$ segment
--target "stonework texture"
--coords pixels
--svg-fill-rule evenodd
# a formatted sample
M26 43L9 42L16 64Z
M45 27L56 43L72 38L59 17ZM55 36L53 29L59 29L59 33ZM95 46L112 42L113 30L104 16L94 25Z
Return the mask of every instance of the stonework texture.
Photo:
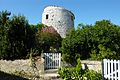
M102 62L100 61L93 61L85 60L81 60L82 67L85 69L87 69L97 71L101 71L102 73Z
M56 31L57 29L57 31L63 39L64 38L65 38L67 31L68 30L71 28L74 28L74 18L75 20L74 14L70 11L64 8L60 7L53 6L49 6L45 8L42 15L42 23L48 26L53 26Z
M8 60L10 61L4 60L0 60L0 71L2 71L8 73L13 73L14 74L16 72L21 72L22 71L26 73L33 74L34 75L35 74L39 74L37 73L41 74L44 73L44 60L38 60L35 62L36 66L36 68L32 68L30 65L30 60L28 59L26 60L13 60L15 61ZM33 69L34 69L36 73L34 73Z
M97 72L101 71L102 73L102 61L95 61L85 60L81 60L81 64L83 69L87 69L97 71ZM72 67L73 67L71 64L64 62L61 61L61 66Z

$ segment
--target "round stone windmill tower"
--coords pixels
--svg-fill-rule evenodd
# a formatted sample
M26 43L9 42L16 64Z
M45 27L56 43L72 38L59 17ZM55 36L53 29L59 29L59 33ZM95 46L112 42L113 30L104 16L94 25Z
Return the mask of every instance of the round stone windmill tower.
M65 38L66 34L68 30L68 29L73 28L74 28L74 21L75 17L73 13L70 11L64 8L56 6L47 6L44 10L42 16L42 23L48 26L52 26L60 35L62 38Z

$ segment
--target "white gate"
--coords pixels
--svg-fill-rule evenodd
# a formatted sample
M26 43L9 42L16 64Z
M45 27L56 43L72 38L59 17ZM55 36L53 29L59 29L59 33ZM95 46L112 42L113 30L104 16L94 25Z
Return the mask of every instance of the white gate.
M120 60L114 60L104 59L103 62L103 79L106 80L120 80Z
M61 59L61 53L44 53L45 63L45 69L56 69L60 67Z

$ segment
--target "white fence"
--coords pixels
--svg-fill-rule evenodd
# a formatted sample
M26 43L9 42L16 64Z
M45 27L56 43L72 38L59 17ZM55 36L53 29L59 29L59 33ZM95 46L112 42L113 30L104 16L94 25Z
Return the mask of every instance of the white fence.
M120 80L120 60L114 60L104 59L103 62L103 79L106 80Z
M44 53L45 63L45 69L56 69L60 67L61 59L61 53Z

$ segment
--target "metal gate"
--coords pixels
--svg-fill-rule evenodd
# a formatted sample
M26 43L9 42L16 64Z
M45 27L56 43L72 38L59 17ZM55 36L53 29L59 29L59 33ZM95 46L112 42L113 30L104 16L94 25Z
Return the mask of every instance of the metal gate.
M60 67L61 59L61 53L44 53L45 63L45 69L56 69Z

